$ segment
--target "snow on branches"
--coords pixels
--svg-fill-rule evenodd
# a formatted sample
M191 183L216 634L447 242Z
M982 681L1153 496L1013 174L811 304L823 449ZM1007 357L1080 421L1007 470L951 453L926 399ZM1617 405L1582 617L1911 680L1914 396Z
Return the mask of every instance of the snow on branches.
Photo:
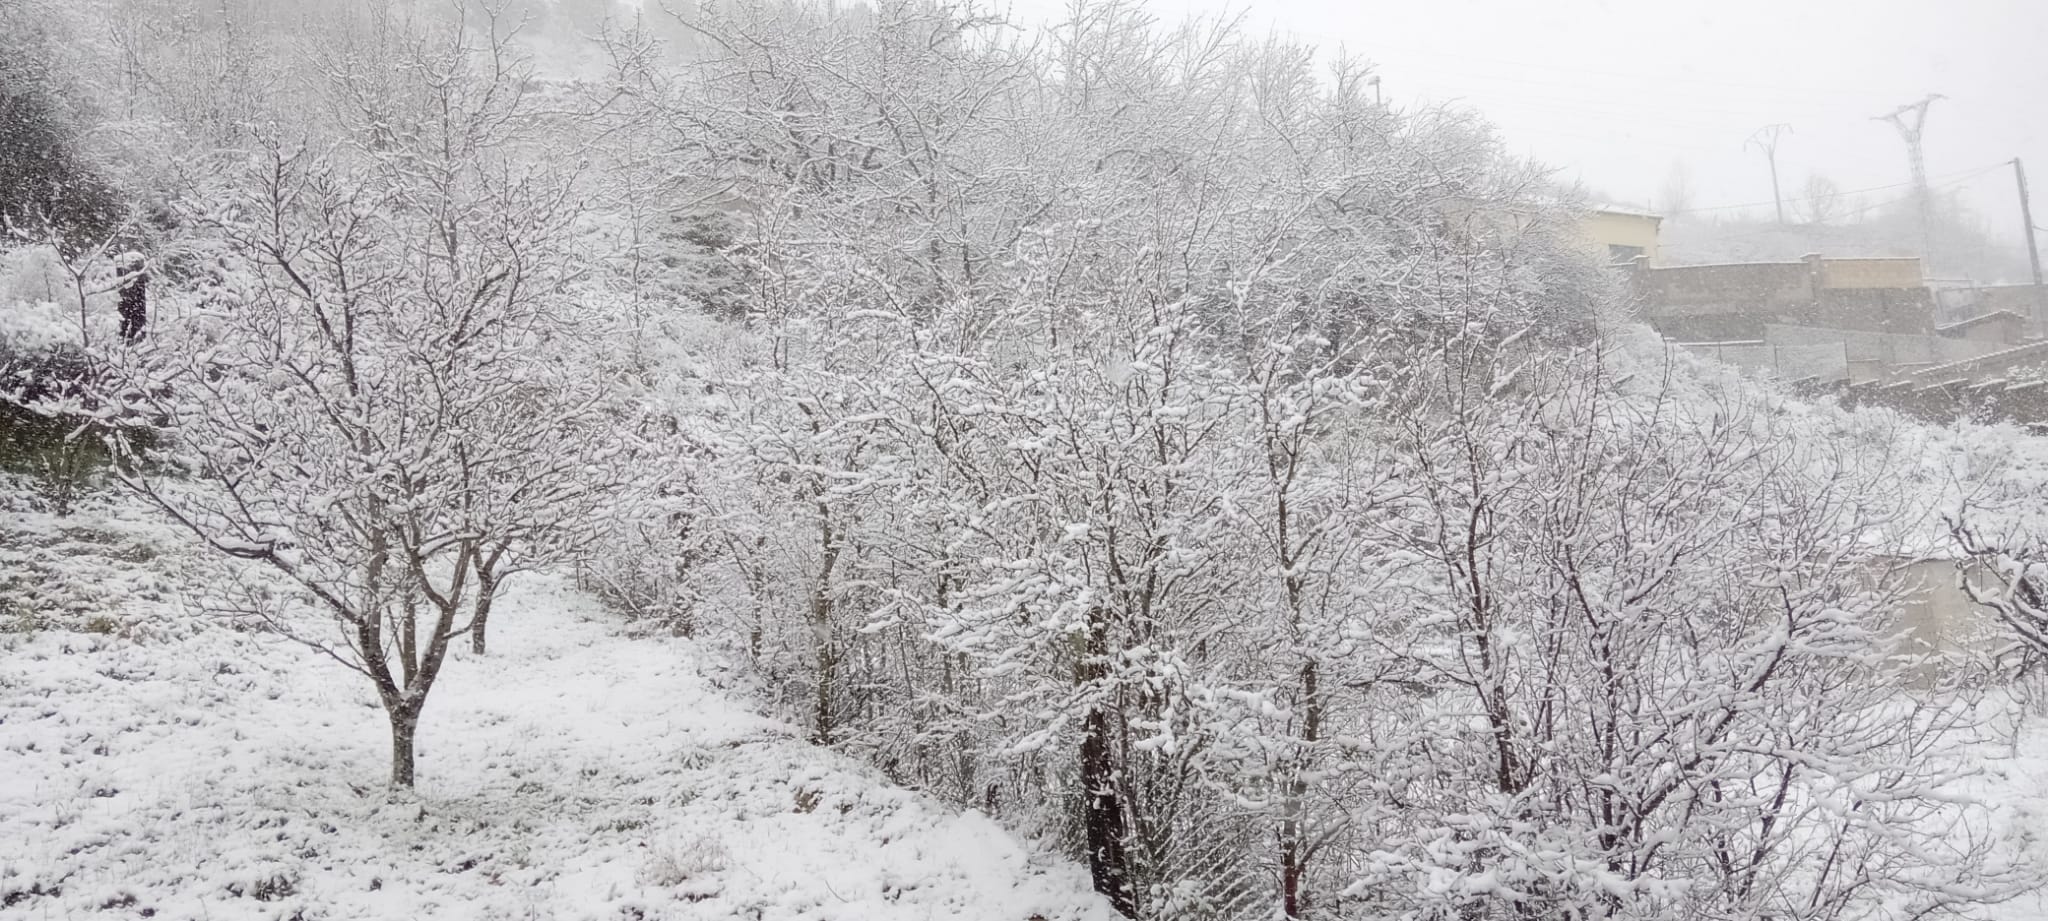
M728 265L716 301L743 290L747 322L690 372L705 392L672 404L692 479L674 506L693 610L742 649L819 741L864 754L895 777L1004 816L1067 844L1118 910L1139 918L1842 918L1960 908L2023 883L1972 823L1982 810L1951 798L1952 751L1973 729L1962 699L1918 692L1895 670L1887 615L1902 589L1874 535L1902 530L1897 471L1789 426L1744 388L1687 388L1634 352L1619 359L1591 333L1608 296L1537 173L1500 155L1483 125L1456 111L1395 112L1368 101L1353 67L1319 80L1303 50L1199 26L1162 33L1125 5L1081 5L1036 48L1017 45L973 7L890 2L856 15L746 2L699 19L708 51L689 73L625 79L647 129L717 177Z
M565 242L576 213L566 175L549 164L510 156L525 75L506 65L506 48L450 34L387 38L399 85L368 94L346 72L331 75L343 100L332 123L293 139L274 133L228 168L221 198L194 218L223 240L236 261L230 292L160 332L149 347L114 354L109 412L158 421L169 445L161 452L131 447L121 477L220 553L264 564L341 626L338 642L261 600L251 601L288 633L319 646L369 677L392 721L394 786L413 783L412 732L452 642L465 633L481 654L492 601L511 572L570 555L582 519L622 496L625 413L616 376L595 359L604 329L571 296L577 263Z

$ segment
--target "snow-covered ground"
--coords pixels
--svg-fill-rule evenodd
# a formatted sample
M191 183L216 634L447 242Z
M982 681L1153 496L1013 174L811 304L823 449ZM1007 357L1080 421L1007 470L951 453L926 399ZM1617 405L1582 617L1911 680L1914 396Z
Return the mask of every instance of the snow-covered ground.
M495 621L489 658L454 654L430 700L420 735L419 789L413 797L386 793L387 725L365 681L331 660L267 634L230 630L192 615L171 574L182 563L126 512L104 509L64 521L23 514L0 534L0 568L38 574L0 593L0 631L0 669L0 918L373 918L1110 919L1080 867L1035 852L991 821L891 787L862 766L822 751L715 686L717 670L688 641L627 636L609 613L558 580L536 577L512 586ZM28 630L23 599L61 614Z
M1962 792L1991 804L2011 837L2008 844L2019 852L2042 853L2043 839L2048 837L2048 702L2039 698L2048 691L2048 682L2028 681L2034 699L2030 704L2005 701L1996 706L1995 722L2003 727L1995 741L1978 747L1979 775L1964 781ZM2043 921L2048 918L2048 891L2036 890L1999 904L1983 907L1977 916L1988 921Z

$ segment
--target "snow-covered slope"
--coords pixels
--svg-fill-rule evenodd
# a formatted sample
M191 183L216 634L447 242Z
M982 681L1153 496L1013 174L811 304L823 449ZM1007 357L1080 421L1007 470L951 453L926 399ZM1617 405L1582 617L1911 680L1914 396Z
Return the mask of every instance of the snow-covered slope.
M418 795L396 799L385 792L386 724L365 683L332 660L269 635L194 624L174 598L147 585L100 598L119 609L107 635L50 629L0 635L0 918L400 918L1109 919L1079 867L1035 853L991 821L888 786L864 767L808 746L790 729L717 691L697 650L688 641L626 637L607 612L557 580L535 578L511 587L485 659L456 654L430 700L421 734ZM44 519L44 557L106 570L96 552L144 543L111 522L64 524L85 537L67 537ZM25 531L8 528L9 563L20 564ZM148 620L184 617L184 629L159 630Z

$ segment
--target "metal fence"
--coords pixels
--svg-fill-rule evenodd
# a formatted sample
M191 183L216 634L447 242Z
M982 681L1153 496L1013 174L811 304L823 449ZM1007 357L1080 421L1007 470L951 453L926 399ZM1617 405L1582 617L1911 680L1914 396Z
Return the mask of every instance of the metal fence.
M1801 345L1779 345L1758 341L1677 343L1692 352L1721 361L1754 375L1790 381L1814 378L1826 382L1848 380L1851 374L1846 343L1836 342Z

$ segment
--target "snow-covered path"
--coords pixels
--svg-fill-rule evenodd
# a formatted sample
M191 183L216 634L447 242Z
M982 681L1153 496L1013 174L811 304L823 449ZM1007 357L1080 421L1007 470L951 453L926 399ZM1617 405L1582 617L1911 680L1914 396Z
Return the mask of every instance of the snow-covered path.
M214 628L151 644L57 630L0 638L0 917L441 918L1079 919L1111 917L1076 866L1034 855L992 821L889 787L867 769L805 745L787 726L760 716L711 687L694 646L681 640L629 638L594 603L550 579L514 584L496 619L489 658L455 654L430 700L421 734L418 796L393 799L383 790L388 731L365 682L335 663L271 637Z

